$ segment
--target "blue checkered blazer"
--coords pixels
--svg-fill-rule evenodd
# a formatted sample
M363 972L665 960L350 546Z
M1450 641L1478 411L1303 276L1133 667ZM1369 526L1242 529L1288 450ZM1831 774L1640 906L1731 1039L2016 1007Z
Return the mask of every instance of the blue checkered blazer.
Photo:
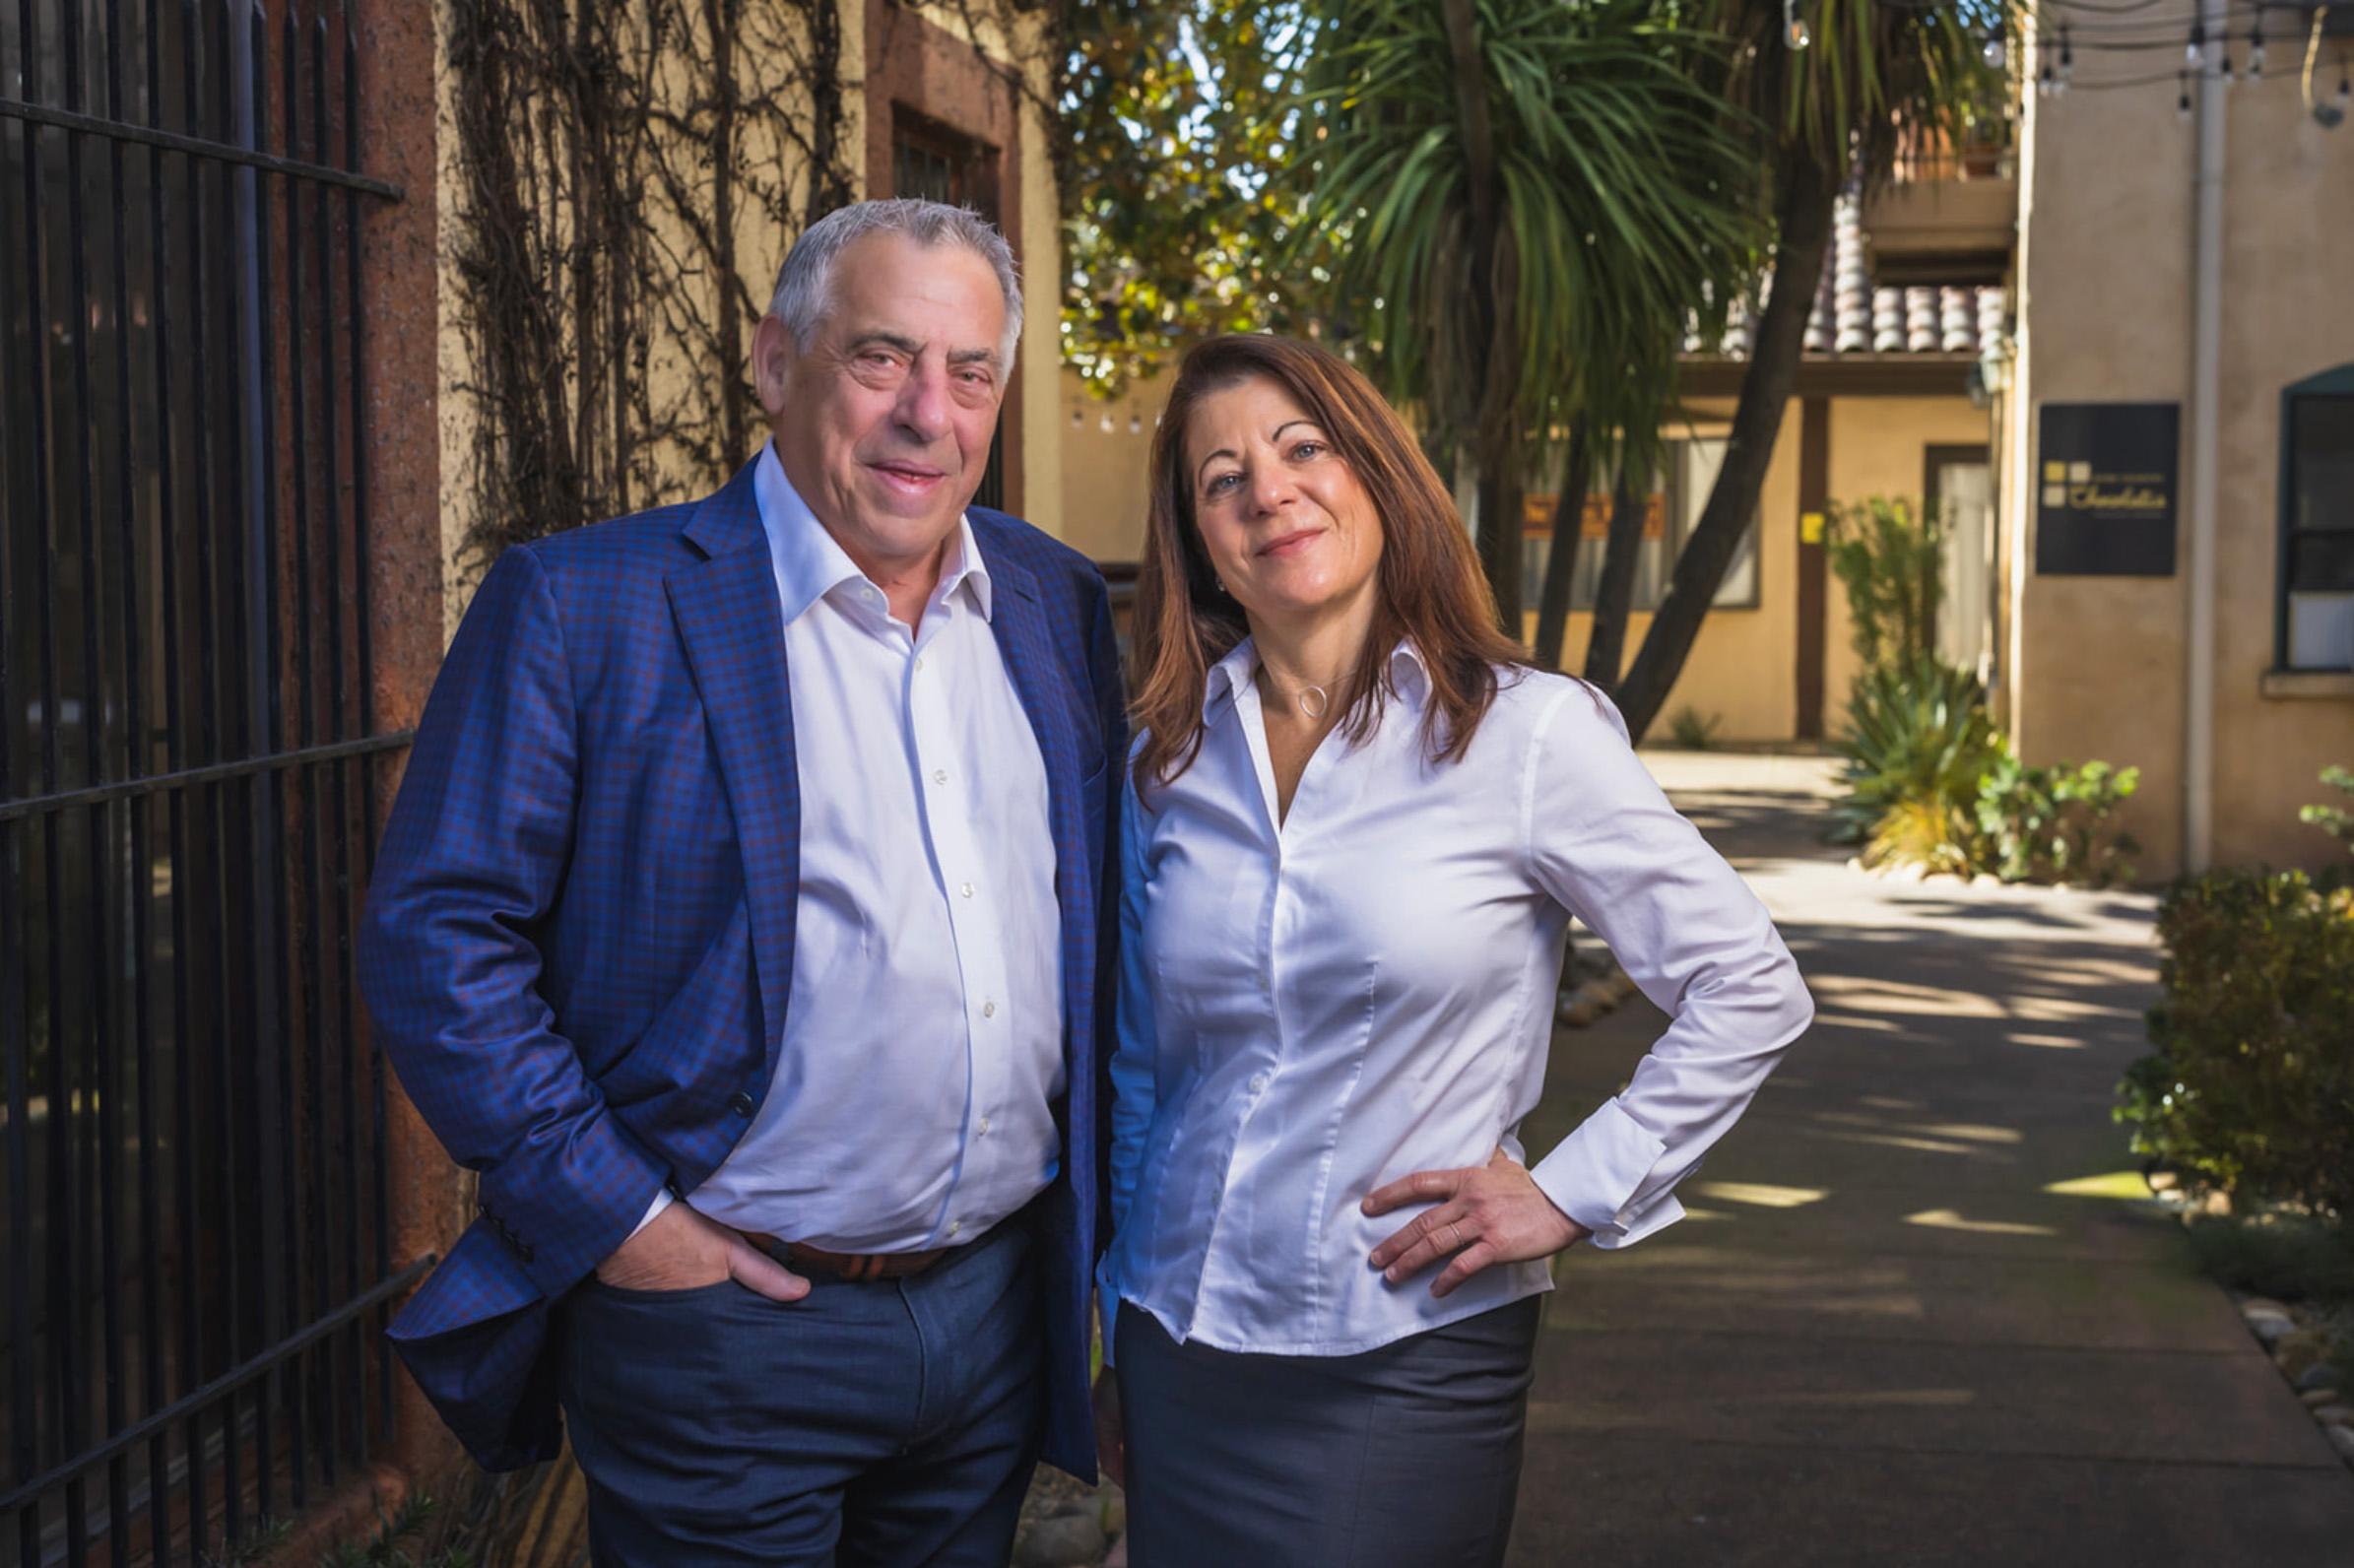
M789 998L798 889L800 776L826 760L796 753L778 596L749 465L712 497L570 532L506 552L479 589L431 693L382 843L359 953L377 1037L411 1097L456 1160L480 1174L480 1215L394 1322L390 1336L424 1391L478 1461L504 1470L554 1456L560 1438L549 1314L630 1231L665 1183L691 1192L735 1146L771 1083ZM1050 1374L1047 1460L1091 1476L1087 1294L1102 1222L1106 1045L1099 1041L1097 996L1111 996L1116 822L1126 723L1106 589L1088 560L1015 519L974 508L971 519L997 587L992 625L1046 763L1061 929L1068 1069L1061 1174L1041 1202L1041 1277Z

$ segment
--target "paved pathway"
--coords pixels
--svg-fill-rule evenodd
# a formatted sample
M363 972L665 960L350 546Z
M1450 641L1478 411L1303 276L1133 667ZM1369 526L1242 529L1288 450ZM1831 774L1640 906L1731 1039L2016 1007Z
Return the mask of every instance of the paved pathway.
M1616 1255L1582 1249L1562 1265L1539 1348L1514 1565L2114 1564L2354 1565L2354 1474L2342 1465L2214 1286L2195 1274L2177 1226L2129 1198L2131 1161L2109 1110L2119 1070L2145 1049L2141 1013L2157 991L2147 896L1893 883L1858 875L1815 839L1829 765L1808 759L1659 753L1653 769L1773 909L1816 995L1819 1016L1734 1133L1682 1188L1688 1220ZM1526 1137L1541 1148L1621 1082L1662 1022L1640 999L1591 1029L1557 1035L1548 1096Z

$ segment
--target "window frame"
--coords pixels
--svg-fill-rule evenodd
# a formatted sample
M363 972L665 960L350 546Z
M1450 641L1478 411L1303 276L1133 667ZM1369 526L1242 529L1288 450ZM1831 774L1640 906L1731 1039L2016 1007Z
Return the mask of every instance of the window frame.
M2279 465L2276 491L2276 555L2271 674L2345 674L2339 667L2293 665L2289 658L2290 603L2293 536L2304 531L2296 528L2296 413L2301 399L2354 401L2354 362L2349 362L2290 384L2282 389L2278 437Z

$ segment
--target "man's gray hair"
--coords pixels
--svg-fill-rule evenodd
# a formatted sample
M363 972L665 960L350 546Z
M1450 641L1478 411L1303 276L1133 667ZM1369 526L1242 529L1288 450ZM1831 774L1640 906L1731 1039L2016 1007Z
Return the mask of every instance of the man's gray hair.
M916 198L861 201L834 211L808 228L793 244L780 269L769 309L791 333L797 347L807 351L829 302L833 264L841 251L857 239L873 233L900 233L925 246L958 244L985 259L995 272L1005 302L1006 321L1000 349L1003 372L1011 375L1023 323L1023 302L1017 270L1009 244L997 228L968 208Z

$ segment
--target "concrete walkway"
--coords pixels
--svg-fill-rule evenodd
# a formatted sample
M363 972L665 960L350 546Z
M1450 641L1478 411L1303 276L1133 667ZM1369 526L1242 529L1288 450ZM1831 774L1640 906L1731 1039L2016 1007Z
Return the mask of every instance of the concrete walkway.
M1771 907L1814 989L1820 1015L1736 1130L1680 1191L1691 1217L1628 1251L1577 1251L1560 1267L1539 1348L1514 1564L2261 1564L2268 1568L2354 1564L2354 1480L2217 1289L2194 1271L2179 1228L2144 1203L2111 1106L2119 1070L2145 1050L2142 1013L2157 992L2148 896L1878 882L1816 842L1831 765L1814 759L1658 753L1652 768ZM1543 1148L1621 1083L1663 1021L1640 999L1590 1029L1557 1034L1548 1094L1526 1139Z

